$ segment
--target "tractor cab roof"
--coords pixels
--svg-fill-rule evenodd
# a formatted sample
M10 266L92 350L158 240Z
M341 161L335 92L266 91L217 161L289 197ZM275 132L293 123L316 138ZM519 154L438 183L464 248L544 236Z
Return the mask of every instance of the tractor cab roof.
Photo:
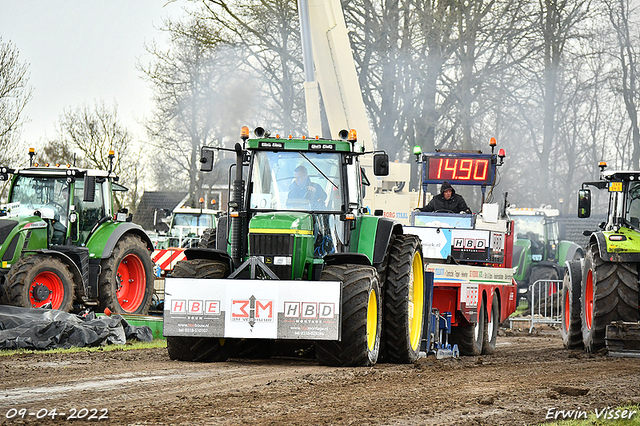
M46 167L31 167L22 169L18 169L12 172L18 175L41 176L48 176L57 177L70 176L79 177L90 176L108 178L115 178L116 174L112 172L110 174L109 171L92 169L74 168L66 166L52 166Z
M274 138L267 138L251 139L247 140L247 147L252 150L285 151L298 151L321 152L352 152L352 147L350 142L339 140L315 139L308 139L304 138L298 139L293 139L290 135L288 139L283 139L278 137Z
M602 178L608 181L616 180L629 181L633 181L640 180L640 171L623 171L617 170L619 171L604 171L602 174Z
M552 217L559 216L560 213L558 209L554 209L549 206L542 206L538 208L531 208L511 207L507 208L507 213L511 216L530 216L543 215L547 217Z
M222 213L222 210L206 209L195 208L185 207L177 207L173 210L173 214L192 214L194 215L199 214L203 214L218 215Z

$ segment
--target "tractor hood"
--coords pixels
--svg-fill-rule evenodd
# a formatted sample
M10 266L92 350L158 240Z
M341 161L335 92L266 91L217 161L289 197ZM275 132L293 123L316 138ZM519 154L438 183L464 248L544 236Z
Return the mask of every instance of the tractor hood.
M257 213L251 220L249 226L249 233L267 233L290 234L313 235L313 222L312 215L308 213L286 212L271 212L269 213Z
M270 212L256 214L249 223L249 255L260 257L267 266L281 279L292 279L309 278L309 266L313 261L314 239L314 222L311 214L302 212Z

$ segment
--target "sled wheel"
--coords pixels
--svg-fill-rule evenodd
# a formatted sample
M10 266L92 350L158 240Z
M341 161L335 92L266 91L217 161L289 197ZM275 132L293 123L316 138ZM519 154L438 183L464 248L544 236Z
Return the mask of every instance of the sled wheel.
M233 351L230 356L232 358L257 359L267 359L271 357L274 351L274 340L256 339L234 339L236 342ZM227 339L228 342L231 339Z
M147 314L151 303L154 290L154 284L153 265L147 245L138 237L133 235L125 235L116 245L110 258L102 260L102 272L99 278L99 298L101 311L108 308L114 313L135 314Z
M581 289L581 272L580 261L570 261L565 271L561 296L562 317L561 334L564 346L568 349L573 349L582 348L581 309L580 295Z
M461 355L480 355L482 352L485 323L484 304L480 298L478 306L478 311L477 322L473 324L454 326L451 331L450 340L451 344L457 344Z
M604 347L605 330L607 325L614 321L620 321L638 322L638 271L635 263L622 263L606 262L600 257L599 250L596 244L592 244L589 248L585 261L582 285L582 298L583 302L581 319L583 343L587 352L595 352Z
M342 282L341 323L341 341L319 341L315 342L316 358L321 365L340 366L367 366L374 365L378 360L382 319L381 312L381 299L377 273L374 267L350 264L348 265L331 265L324 268L320 277L320 281L337 281Z
M234 349L235 343L234 339L214 338L186 337L175 337L167 336L167 348L170 359L177 360L195 362L222 362L227 360Z
M384 311L383 340L385 344L386 354L385 360L395 363L412 363L418 359L422 334L424 307L424 267L422 257L420 238L414 235L401 235L396 237L390 248L390 255L384 297Z
M484 321L486 325L483 336L482 354L494 354L495 352L497 337L500 321L499 297L497 292L494 292L491 309L491 319L488 318L488 310L485 304L483 310L485 317Z
M55 257L36 254L21 258L12 266L5 280L6 292L9 304L16 306L40 308L44 306L67 312L71 310L74 297L74 282L73 277L67 265Z
M167 347L170 358L176 360L199 362L222 362L227 360L234 351L237 343L237 339L230 339L206 337L175 337L167 336ZM177 263L174 268L171 276L175 278L206 278L219 279L224 278L229 275L229 265L223 262L204 259L195 259L193 260L184 260Z

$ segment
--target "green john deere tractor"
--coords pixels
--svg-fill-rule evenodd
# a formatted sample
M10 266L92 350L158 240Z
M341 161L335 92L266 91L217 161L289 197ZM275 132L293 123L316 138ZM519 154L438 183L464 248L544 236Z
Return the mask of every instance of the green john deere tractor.
M153 265L150 257L152 242L141 227L132 223L126 209L115 212L114 192L128 190L117 183L118 179L114 172L65 167L32 167L16 170L0 167L0 180L6 181L11 179L7 205L3 206L0 219L0 299L3 303L17 306L55 309L66 311L82 308L110 309L114 313L147 314L153 294Z
M548 207L532 208L526 208L508 207L507 212L514 223L516 238L514 245L513 265L517 268L514 277L518 285L518 297L530 300L529 287L539 280L560 280L564 273L564 265L567 260L577 260L584 257L584 251L579 245L571 241L561 240L559 226L557 219L559 215L559 210Z
M228 217L223 215L218 224L218 248L192 248L185 250L186 260L176 264L171 278L166 281L164 328L169 354L172 359L191 361L223 361L231 357L268 357L279 343L300 344L300 350L311 348L320 364L340 366L362 366L375 364L380 358L397 363L413 362L419 355L425 307L424 272L420 239L416 236L403 234L402 225L390 219L364 214L363 197L368 181L360 157L373 154L373 175L388 175L388 157L384 152L365 153L356 141L355 132L341 131L341 140L271 138L261 127L255 130L255 139L249 139L249 130L245 127L242 134L243 143L235 145L236 165ZM212 171L214 148L204 148L201 161L203 170ZM243 176L243 166L247 166L248 177Z
M568 348L579 348L583 346L587 352L596 352L606 345L610 352L623 352L634 351L636 355L640 352L640 339L639 326L640 304L638 287L640 260L640 171L605 171L606 163L600 163L601 175L599 181L583 183L578 195L578 217L583 218L589 217L591 212L591 192L587 185L609 192L609 208L607 221L602 223L599 231L585 231L585 235L590 235L584 261L575 260L567 262L562 295L562 334L564 345Z

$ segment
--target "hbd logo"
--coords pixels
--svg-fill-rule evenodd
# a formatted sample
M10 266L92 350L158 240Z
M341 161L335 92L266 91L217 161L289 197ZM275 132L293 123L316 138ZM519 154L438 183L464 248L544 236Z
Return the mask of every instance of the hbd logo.
M486 241L482 239L462 238L455 238L453 241L453 247L456 249L484 250L486 247Z
M291 318L314 319L333 319L335 315L335 303L299 302L284 302L284 318Z
M231 301L231 321L241 321L248 322L252 325L256 322L274 322L274 315L273 300L259 300L252 296L248 299Z

